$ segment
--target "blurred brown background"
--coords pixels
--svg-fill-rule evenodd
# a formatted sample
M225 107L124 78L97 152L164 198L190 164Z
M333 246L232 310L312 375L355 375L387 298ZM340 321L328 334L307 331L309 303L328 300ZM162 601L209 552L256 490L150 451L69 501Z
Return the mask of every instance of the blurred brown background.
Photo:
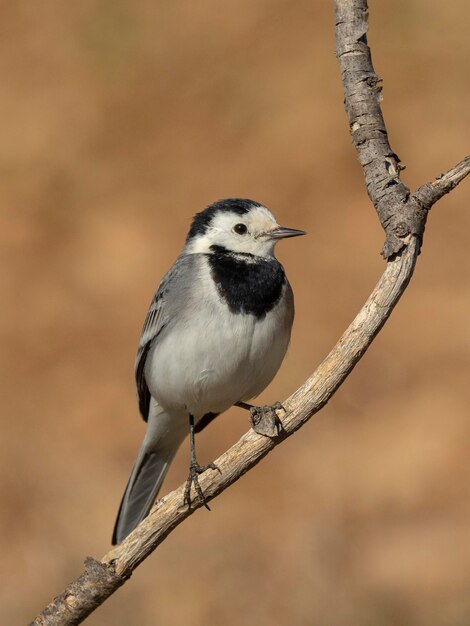
M281 372L260 400L283 399L307 378L356 313L384 267L378 253L384 237L367 197L348 133L334 48L334 19L330 2L271 0L215 1L87 0L77 3L20 1L0 4L1 328L1 624L25 624L80 571L85 555L102 556L108 549L116 510L144 431L135 402L133 362L141 327L154 287L179 252L192 215L215 199L230 196L250 197L267 204L283 224L308 230L309 236L277 247L296 293L297 315L291 348ZM87 623L121 626L237 624L311 626L466 625L470 624L470 562L469 277L470 184L468 180L432 210L422 254L411 287L370 351L329 405L301 431L213 503L213 512L197 511ZM393 147L408 167L403 179L414 188L460 160L469 151L470 6L466 0L400 0L371 3L371 42L376 69L385 81L384 110ZM199 437L200 460L213 460L248 428L246 413L233 409ZM188 450L183 447L165 484L165 492L186 479Z

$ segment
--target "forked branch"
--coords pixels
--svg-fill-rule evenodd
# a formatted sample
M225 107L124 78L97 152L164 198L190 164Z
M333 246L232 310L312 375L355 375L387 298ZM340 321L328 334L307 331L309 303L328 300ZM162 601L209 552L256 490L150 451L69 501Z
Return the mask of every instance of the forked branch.
M221 472L208 471L201 476L200 482L207 500L213 499L253 467L276 446L302 426L327 403L360 359L388 318L411 279L421 244L428 210L434 203L451 190L470 173L470 156L446 173L412 193L400 180L401 161L390 147L380 105L380 82L372 66L370 50L367 44L368 9L366 0L335 0L337 50L352 138L364 171L367 189L386 233L383 254L388 261L384 273L359 313L329 354L308 380L282 404L287 412L281 416L284 431L276 439L261 436L250 430L215 462ZM109 552L99 561L87 558L83 573L34 620L33 625L61 626L79 624L98 606L129 578L136 567L182 522L203 504L195 497L191 511L183 503L184 485L158 501L146 519L118 546Z

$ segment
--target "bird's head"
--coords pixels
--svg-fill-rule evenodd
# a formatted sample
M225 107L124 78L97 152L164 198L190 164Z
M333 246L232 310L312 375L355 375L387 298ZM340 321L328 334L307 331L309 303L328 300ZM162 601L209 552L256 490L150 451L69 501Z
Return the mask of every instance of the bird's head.
M261 257L267 257L274 256L274 246L279 239L304 235L304 231L279 226L271 212L264 206L254 201L246 199L225 199L217 201L195 216L186 240L185 251L189 253L209 253L214 250L223 249L229 252L250 254Z

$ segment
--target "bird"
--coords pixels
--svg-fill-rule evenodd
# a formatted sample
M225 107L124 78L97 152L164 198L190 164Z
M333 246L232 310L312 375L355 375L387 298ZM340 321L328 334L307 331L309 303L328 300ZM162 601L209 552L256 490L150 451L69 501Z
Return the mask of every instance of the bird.
M183 249L158 286L144 322L135 363L135 376L140 414L147 423L147 430L121 501L112 537L113 545L119 544L149 513L175 454L188 433L190 438L190 465L183 502L190 508L192 486L204 505L209 509L197 477L208 469L219 469L212 463L202 466L197 463L195 436L216 417L234 405L253 409L247 401L259 395L273 379L283 360L289 344L294 316L293 293L282 266L275 256L275 245L281 239L305 235L304 231L280 226L269 209L256 201L240 198L229 198L214 202L194 216Z

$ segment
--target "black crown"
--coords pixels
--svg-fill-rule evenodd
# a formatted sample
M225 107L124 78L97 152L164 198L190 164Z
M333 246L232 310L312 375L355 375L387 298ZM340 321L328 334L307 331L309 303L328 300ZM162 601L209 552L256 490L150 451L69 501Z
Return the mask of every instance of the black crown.
M229 198L216 201L194 216L191 227L186 240L187 242L194 237L198 235L204 234L207 230L214 216L220 212L230 212L241 216L249 212L251 208L264 206L259 203L249 199L233 198Z

